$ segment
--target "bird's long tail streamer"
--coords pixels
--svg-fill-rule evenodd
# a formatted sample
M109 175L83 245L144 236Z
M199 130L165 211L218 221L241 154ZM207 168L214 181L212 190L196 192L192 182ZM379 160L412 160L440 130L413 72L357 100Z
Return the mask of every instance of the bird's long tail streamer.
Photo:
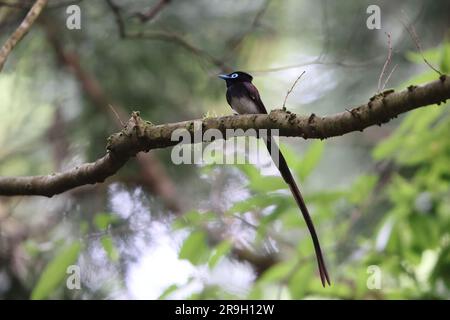
M300 209L309 231L312 238L322 284L325 288L326 283L331 284L325 263L317 234L314 225L307 208L304 200L288 166L286 161L277 144L271 135L267 135L267 140L263 139L265 142L270 155L277 166L284 180L288 184L297 204Z

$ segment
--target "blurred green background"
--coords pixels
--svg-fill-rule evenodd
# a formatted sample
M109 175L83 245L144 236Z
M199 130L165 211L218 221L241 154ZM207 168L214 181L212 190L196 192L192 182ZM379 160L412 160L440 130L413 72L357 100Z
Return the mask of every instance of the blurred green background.
M324 290L317 274L312 242L292 197L267 158L262 165L173 165L170 148L140 155L103 184L81 187L53 197L0 197L0 299L128 299L264 299L410 299L450 299L450 116L448 107L441 104L412 111L387 124L324 141L305 141L299 138L282 138L282 149L301 187L317 227L333 284ZM281 107L287 91L298 76L306 71L288 99L285 107L295 113L328 115L365 102L377 92L380 74L388 53L387 33L391 35L393 51L388 71L396 66L385 88L401 89L434 80L439 76L425 64L404 24L414 26L426 59L444 73L450 73L450 1L321 1L305 0L263 1L214 0L170 1L149 21L142 22L135 13L145 13L157 4L158 0L72 1L52 0L28 35L11 54L0 76L0 176L40 175L63 170L104 156L107 135L118 131L118 119L107 105L111 104L124 121L132 110L139 110L143 118L158 124L232 113L225 99L225 84L215 76L228 68L251 73L268 110ZM0 5L0 28L2 44L25 16L27 1L10 1L11 6ZM72 2L81 7L81 30L66 29L67 7ZM381 8L381 30L368 30L366 8L373 3ZM80 272L80 289L69 289L67 267L76 264ZM126 36L121 38L118 20L124 23Z

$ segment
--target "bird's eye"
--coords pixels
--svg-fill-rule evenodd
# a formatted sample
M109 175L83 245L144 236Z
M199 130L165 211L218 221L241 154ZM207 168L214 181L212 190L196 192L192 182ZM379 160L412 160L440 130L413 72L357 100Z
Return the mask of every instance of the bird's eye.
M231 75L231 78L237 78L238 76L239 75L235 73Z

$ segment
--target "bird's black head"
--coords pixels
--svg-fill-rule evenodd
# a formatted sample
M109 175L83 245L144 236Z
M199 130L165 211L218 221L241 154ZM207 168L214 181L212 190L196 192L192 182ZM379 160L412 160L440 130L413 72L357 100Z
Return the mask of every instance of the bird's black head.
M219 78L223 79L226 81L227 87L231 86L233 84L241 82L251 82L253 78L250 74L241 71L237 71L226 75L219 75Z

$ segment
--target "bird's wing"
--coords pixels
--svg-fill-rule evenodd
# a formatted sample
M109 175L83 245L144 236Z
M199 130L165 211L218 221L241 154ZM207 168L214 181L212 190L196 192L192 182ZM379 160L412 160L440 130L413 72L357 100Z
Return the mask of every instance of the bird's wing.
M229 89L227 89L226 94L226 99L228 104L233 108L232 106L231 99L231 94Z
M250 82L243 82L244 87L247 92L248 96L254 101L258 109L259 113L263 114L267 114L267 111L261 99L258 91L256 87Z

